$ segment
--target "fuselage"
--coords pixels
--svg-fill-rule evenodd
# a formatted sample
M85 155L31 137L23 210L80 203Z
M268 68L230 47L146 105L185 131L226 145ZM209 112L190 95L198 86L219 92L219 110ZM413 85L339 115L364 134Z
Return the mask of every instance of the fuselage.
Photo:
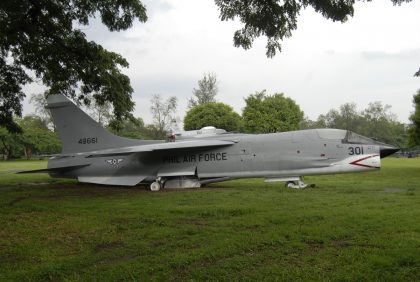
M286 181L291 188L305 188L302 177L306 175L328 174L376 170L380 168L380 158L398 150L394 147L381 143L346 130L332 129L317 129L266 134L233 134L207 127L192 134L191 138L186 134L180 134L182 140L176 140L177 134L167 142L160 140L138 140L125 138L112 134L85 113L64 95L59 94L48 96L46 107L50 110L62 144L62 152L49 160L48 168L36 172L48 172L51 176L76 178L81 182L115 185L133 186L140 183L151 182L150 189L154 191L164 188L198 187L207 183L238 178L265 177L269 181Z
M87 165L70 171L54 172L52 176L77 178L81 181L92 182L92 179L116 175L130 177L143 176L141 182L151 182L158 178L169 179L180 177L196 177L199 181L227 179L261 177L268 178L368 171L373 171L380 168L380 152L382 144L349 131L334 129L315 129L267 134L225 134L208 137L206 139L226 140L235 142L233 145L208 149L194 148L133 153L124 155L110 155L98 157L89 157L89 151L69 157L52 158L49 162L49 167L57 166L56 162L71 162Z

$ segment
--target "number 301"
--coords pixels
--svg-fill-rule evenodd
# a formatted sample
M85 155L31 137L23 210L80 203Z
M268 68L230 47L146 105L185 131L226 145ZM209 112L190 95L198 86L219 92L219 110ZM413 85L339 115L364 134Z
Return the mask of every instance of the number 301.
M349 147L348 150L349 150L348 154L351 155L358 155L363 154L363 147Z

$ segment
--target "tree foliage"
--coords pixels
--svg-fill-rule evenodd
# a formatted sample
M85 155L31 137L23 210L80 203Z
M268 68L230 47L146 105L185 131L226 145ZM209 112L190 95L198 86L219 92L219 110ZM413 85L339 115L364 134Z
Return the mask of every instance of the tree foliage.
M54 127L52 118L51 113L46 107L47 106L46 93L39 93L37 94L32 94L29 101L34 107L35 111L33 115L35 116L35 115L39 117L44 123L47 127Z
M218 128L224 129L228 131L241 131L241 126L242 124L240 115L235 112L232 107L223 103L217 102L211 102L196 106L190 109L186 114L184 121L184 130L195 130L200 129L206 126L214 126Z
M127 119L122 121L120 126L117 130L113 128L109 127L108 129L115 134L124 137L136 139L154 139L155 135L153 131L149 129L151 128L150 127L145 125L143 119L139 117L134 119Z
M31 158L33 154L50 154L59 153L61 150L61 142L59 141L58 134L52 131L47 128L44 122L40 117L34 116L26 116L22 119L17 121L23 130L23 134L15 134L15 140L19 143L24 155L27 159Z
M242 28L236 31L233 38L235 47L241 47L245 49L251 48L254 40L258 37L263 36L267 37L266 52L267 57L273 57L277 51L281 52L281 46L280 41L291 36L293 30L297 29L297 20L301 9L311 7L317 12L327 19L335 21L345 22L349 16L353 16L355 0L326 0L322 1L312 0L288 0L284 1L276 0L265 1L255 0L250 1L234 0L214 0L220 11L220 18L222 21L233 20L237 17L243 25ZM411 0L390 0L396 5L406 2L411 2Z
M303 117L305 118L300 122L299 127L299 129L303 129L301 130L307 129L327 128L326 127L325 120L322 119L312 120L307 117Z
M204 103L216 102L215 97L217 95L218 91L218 87L217 85L218 83L216 74L212 73L209 72L204 74L202 80L201 78L198 82L198 89L194 88L193 90L193 94L194 96L189 99L188 107L190 108L199 105L206 104Z
M243 111L244 127L245 131L251 133L269 133L295 130L299 128L299 125L303 120L304 115L300 108L295 102L295 101L281 93L276 93L272 95L266 95L266 91L265 90L252 94L245 98L246 105Z
M17 151L18 145L15 141L15 138L14 138L16 134L12 133L11 133L4 127L0 127L0 152L3 157L4 161L5 160L11 159L14 154L15 151Z
M324 124L325 127L349 130L360 133L362 126L363 122L363 118L357 109L357 105L354 103L345 103L339 107L339 110L331 109L328 113L324 115L320 115L318 119L318 124Z
M100 104L94 100L93 100L87 108L86 111L93 119L103 126L107 125L111 120L114 120L118 125L113 127L118 128L123 125L122 124L124 120L125 121L128 119L122 120L116 120L111 116L112 107L111 103L107 101L102 104ZM134 116L130 118L135 120Z
M165 102L159 94L153 94L151 101L151 111L153 118L153 124L150 130L155 131L155 135L156 139L165 137L165 132L169 129L168 127L173 119L174 119L174 115L177 107L177 99L175 96L169 97Z
M29 160L34 154L41 155L46 155L58 153L61 151L61 143L56 132L49 130L43 119L38 116L25 116L24 118L16 120L22 131L21 133L10 133L4 127L0 127L0 154L2 154L4 159L9 159L23 156Z
M412 146L416 146L420 145L420 90L418 90L416 94L413 97L413 102L415 110L414 111L410 117L410 121L412 122L409 129L409 145Z
M381 102L374 102L369 104L363 111L358 111L356 103L347 103L340 106L338 110L332 108L327 114L319 116L317 122L306 122L306 125L316 125L317 128L333 128L349 130L365 136L370 137L383 142L401 147L407 146L407 133L404 124L398 122L395 115L391 111L391 106L382 104ZM306 127L302 126L301 129L310 128L315 128L315 127Z
M407 146L407 136L406 127L401 123L397 121L396 115L391 112L391 105L384 105L380 102L372 102L374 103L369 103L368 107L361 112L362 116L365 121L363 126L360 132L363 135L372 137L380 141L400 147L404 147Z
M44 1L2 0L0 4L0 125L14 132L19 131L19 125L13 120L13 115L22 116L22 101L25 96L21 87L33 80L32 74L48 87L48 93L54 94L61 93L88 104L95 92L94 98L99 105L103 105L107 101L112 103L115 119L120 120L131 115L134 105L131 99L132 88L128 77L120 72L120 67L128 67L127 61L117 53L107 51L100 45L88 40L80 27L88 25L91 18L98 16L110 31L117 31L124 30L132 26L133 21L137 19L143 22L147 20L146 9L139 0L80 1L76 0L56 1Z

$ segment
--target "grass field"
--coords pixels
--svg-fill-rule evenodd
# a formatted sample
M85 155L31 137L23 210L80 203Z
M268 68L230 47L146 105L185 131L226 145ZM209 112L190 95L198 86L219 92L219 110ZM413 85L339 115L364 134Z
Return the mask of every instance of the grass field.
M145 187L125 188L81 184L71 180L52 179L45 175L15 175L8 172L23 169L45 168L46 161L18 162L0 162L0 280L31 281L88 281L207 280L271 280L400 281L420 281L420 159L403 159L389 158L384 160L381 171L371 173L307 177L305 182L317 184L317 188L298 190L287 189L280 183L264 183L262 179L240 180L215 184L205 188L151 193Z

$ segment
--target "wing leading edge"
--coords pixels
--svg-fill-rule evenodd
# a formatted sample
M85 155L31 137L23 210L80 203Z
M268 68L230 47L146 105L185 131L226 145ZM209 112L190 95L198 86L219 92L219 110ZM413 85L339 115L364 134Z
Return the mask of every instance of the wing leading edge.
M133 153L148 152L166 150L173 150L193 148L214 147L230 146L238 142L233 141L216 140L193 140L189 141L169 142L144 145L130 146L129 147L115 148L103 150L94 151L83 153L88 155L88 157L99 157L120 155L124 155Z

